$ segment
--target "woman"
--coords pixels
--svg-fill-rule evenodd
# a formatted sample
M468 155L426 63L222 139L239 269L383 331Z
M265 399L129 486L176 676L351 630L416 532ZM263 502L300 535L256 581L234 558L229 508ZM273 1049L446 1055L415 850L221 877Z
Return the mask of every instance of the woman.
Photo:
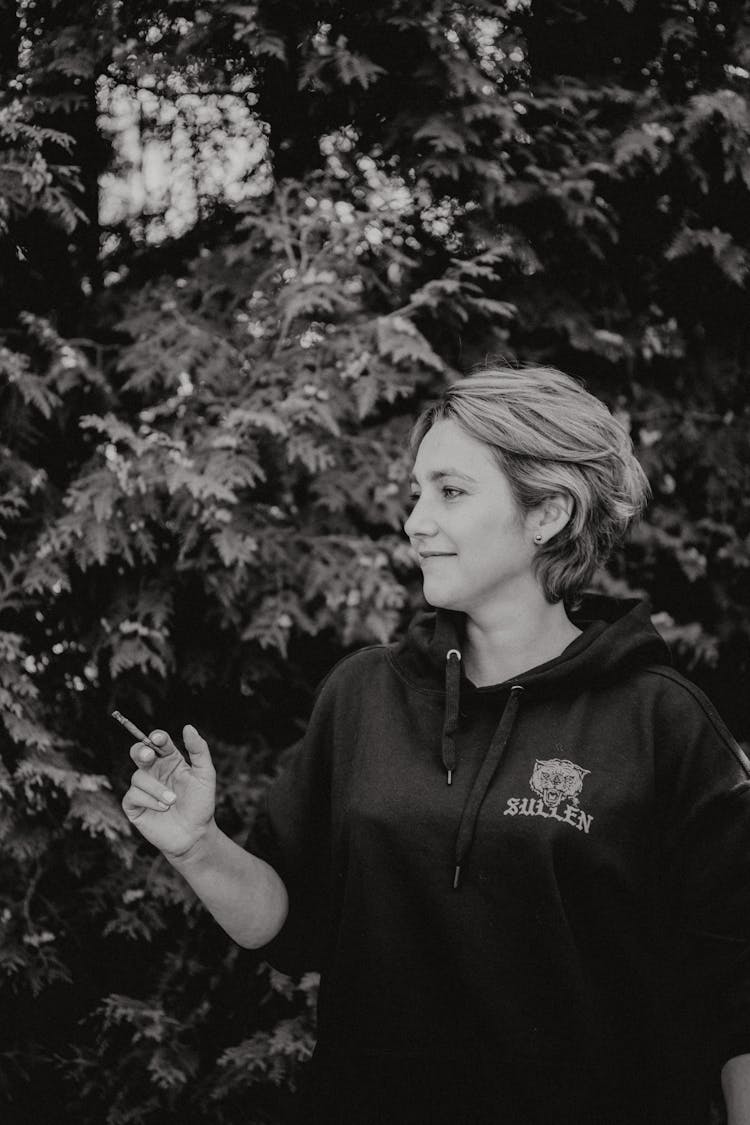
M341 661L321 686L307 733L290 767L271 790L250 852L228 840L214 822L214 775L208 747L192 726L183 730L190 766L164 732L153 732L159 755L138 743L130 751L138 767L122 805L128 817L177 867L226 931L244 947L267 947L269 961L291 971L320 968L319 1035L303 1120L327 1123L561 1123L706 1125L712 1084L721 1074L731 1125L750 1123L750 768L704 695L669 668L669 656L643 605L581 595L586 584L645 503L648 485L625 432L598 400L556 369L495 370L460 381L418 420L414 432L414 507L404 527L423 569L425 599L436 611L419 616L401 644L368 648Z

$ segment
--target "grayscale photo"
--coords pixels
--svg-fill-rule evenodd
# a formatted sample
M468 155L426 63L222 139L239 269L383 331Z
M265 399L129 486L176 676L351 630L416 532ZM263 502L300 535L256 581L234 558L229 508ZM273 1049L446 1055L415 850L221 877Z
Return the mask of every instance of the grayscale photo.
M374 0L370 5L319 0L13 0L3 7L0 72L0 1125L750 1125L750 0Z

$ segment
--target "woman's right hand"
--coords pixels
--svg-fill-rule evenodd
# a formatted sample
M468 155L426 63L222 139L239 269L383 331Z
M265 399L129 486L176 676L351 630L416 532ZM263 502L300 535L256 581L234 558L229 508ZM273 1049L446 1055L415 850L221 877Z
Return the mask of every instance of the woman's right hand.
M194 727L187 724L183 729L183 739L189 758L189 764L164 730L154 730L149 736L158 753L140 741L130 748L130 755L137 768L132 777L130 786L121 803L126 816L150 843L159 849L170 859L180 859L193 850L214 825L215 795L215 771L207 744Z

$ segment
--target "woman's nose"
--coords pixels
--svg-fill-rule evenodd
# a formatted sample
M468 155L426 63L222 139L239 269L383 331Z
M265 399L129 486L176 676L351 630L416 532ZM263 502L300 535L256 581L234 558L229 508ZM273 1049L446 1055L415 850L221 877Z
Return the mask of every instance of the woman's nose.
M426 506L422 496L416 502L404 524L404 530L407 536L412 539L418 536L430 536L436 533L437 527Z

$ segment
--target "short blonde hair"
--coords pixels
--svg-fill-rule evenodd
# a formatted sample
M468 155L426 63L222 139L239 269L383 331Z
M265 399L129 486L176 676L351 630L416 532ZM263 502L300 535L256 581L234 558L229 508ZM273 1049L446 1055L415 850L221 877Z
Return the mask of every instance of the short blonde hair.
M414 455L426 433L440 420L453 420L474 438L488 446L508 480L521 513L530 511L554 494L564 493L572 502L572 514L566 526L538 550L534 566L548 602L575 605L588 582L645 507L651 492L647 478L636 457L628 432L600 400L586 390L580 382L554 368L529 366L518 368L488 368L451 385L436 403L420 414L411 433L411 447Z

